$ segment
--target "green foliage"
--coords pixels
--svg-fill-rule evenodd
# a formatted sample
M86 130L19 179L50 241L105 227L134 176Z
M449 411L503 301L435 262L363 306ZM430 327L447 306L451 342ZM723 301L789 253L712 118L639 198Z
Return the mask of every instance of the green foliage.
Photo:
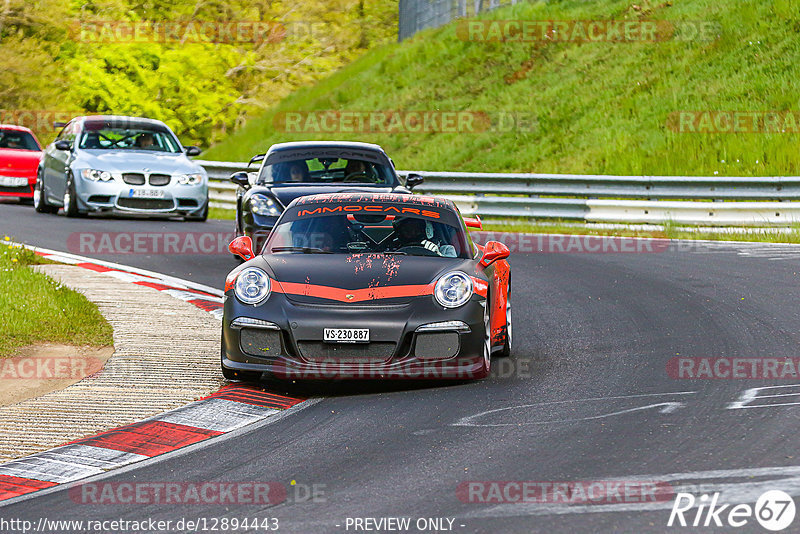
M207 145L223 137L227 131L244 122L249 115L270 107L297 88L308 85L331 73L372 47L396 38L397 0L298 0L291 2L272 0L74 0L65 3L52 0L8 0L0 6L0 109L142 115L166 121L177 132L185 144ZM135 40L115 30L123 23L195 22L270 23L286 30L282 39L253 40L223 38L220 43L189 40L181 42L146 37ZM53 133L38 131L46 140Z
M113 330L95 306L82 295L44 275L30 270L29 265L41 262L36 255L27 249L0 244L0 306L4 310L0 317L0 358L13 355L15 349L37 342L50 342L80 345L109 346L113 344Z
M277 141L331 138L381 143L401 169L642 175L718 175L722 176L799 175L798 134L732 133L709 134L679 133L667 127L670 114L681 110L754 111L799 110L800 37L795 0L644 0L633 3L619 0L526 2L483 15L482 19L513 20L628 20L707 21L719 25L718 38L707 40L669 40L661 42L600 43L547 41L531 43L471 42L459 38L456 24L420 33L405 42L377 48L315 86L299 90L205 154L208 159L245 160ZM536 128L480 133L322 134L281 132L273 122L278 111L342 110L430 110L529 113L536 117Z

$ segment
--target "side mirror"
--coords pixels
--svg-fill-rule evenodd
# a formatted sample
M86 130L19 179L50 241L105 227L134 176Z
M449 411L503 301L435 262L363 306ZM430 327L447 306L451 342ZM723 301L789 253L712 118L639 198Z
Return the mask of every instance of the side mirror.
M230 177L230 181L244 188L248 188L250 185L248 173L244 171L238 171L240 172L233 173Z
M231 253L240 257L245 261L247 261L255 257L252 248L252 239L248 236L239 236L230 243L228 248Z
M416 174L409 174L406 178L406 187L410 190L417 186L421 185L424 181L424 177L420 175Z
M199 156L201 152L200 148L199 148L195 146L187 146L189 147L185 147L185 154L188 156Z
M69 141L63 140L59 140L61 141L56 141L54 146L58 150L65 151L69 151L72 149L72 145Z
M53 124L53 128L56 129L62 128L66 126L67 123L58 121L55 121Z
M260 162L264 160L266 154L258 154L254 156L249 160L248 166L253 164L254 163Z
M464 218L464 220L466 227L471 228L475 228L481 230L482 230L482 222L479 216L474 217L476 218Z
M495 241L489 241L485 246L483 256L480 262L480 266L486 267L499 260L508 258L510 254L508 247L502 243Z

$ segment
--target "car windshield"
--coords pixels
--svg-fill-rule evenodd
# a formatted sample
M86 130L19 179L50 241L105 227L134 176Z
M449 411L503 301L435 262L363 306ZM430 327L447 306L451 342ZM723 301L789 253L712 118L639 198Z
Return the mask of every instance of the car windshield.
M461 227L423 217L359 213L343 213L339 214L301 218L280 223L273 230L264 249L266 254L344 254L371 253L458 258L470 258L466 236Z
M119 125L100 123L87 123L79 139L78 147L82 149L95 150L130 150L175 153L181 152L181 147L173 135L162 126L145 124Z
M37 151L41 150L35 139L30 133L14 130L0 129L0 148L5 149L17 149L22 150Z
M338 157L330 156L302 158L265 165L260 172L258 182L262 184L314 184L337 183L392 185L394 178L393 170L387 165L377 161L370 161L357 155L352 157Z

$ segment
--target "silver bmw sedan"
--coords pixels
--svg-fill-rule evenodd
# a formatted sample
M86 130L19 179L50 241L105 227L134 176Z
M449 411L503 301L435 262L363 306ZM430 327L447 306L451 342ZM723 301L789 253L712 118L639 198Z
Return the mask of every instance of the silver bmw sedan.
M73 217L93 213L108 213L167 216L180 216L194 220L206 220L208 215L208 178L204 169L187 157L200 153L198 147L183 147L174 133L163 122L151 119L119 116L86 116L74 118L62 129L55 141L47 147L38 168L33 200L36 211L43 213L55 213L62 207L66 216Z

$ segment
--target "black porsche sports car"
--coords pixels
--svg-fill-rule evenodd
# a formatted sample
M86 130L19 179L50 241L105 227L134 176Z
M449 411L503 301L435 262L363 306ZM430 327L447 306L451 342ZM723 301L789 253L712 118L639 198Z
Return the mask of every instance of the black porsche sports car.
M238 185L235 236L247 235L253 240L254 250L260 251L266 239L281 213L292 200L301 196L337 192L391 192L408 193L423 181L422 176L411 174L403 180L398 177L393 163L380 146L366 143L332 141L328 142L297 142L272 145L266 154L256 155L250 160L251 164L262 162L257 173L239 172L232 175L230 180Z
M229 249L247 261L229 274L226 280L221 359L223 376L230 379L259 380L265 372L274 377L290 379L377 378L483 378L489 374L492 352L508 356L511 350L511 283L508 248L498 241L476 246L471 240L466 226L480 227L480 220L464 220L450 199L387 193L337 193L301 197L291 202L278 220L260 255L254 254L249 236L235 238Z

